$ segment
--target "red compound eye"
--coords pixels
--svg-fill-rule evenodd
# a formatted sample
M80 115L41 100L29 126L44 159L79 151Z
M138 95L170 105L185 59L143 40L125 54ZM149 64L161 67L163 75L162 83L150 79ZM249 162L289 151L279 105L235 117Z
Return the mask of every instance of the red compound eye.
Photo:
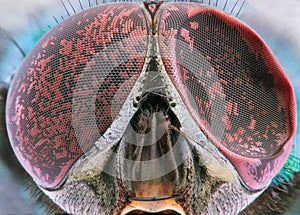
M8 96L7 113L7 120L9 136L16 155L26 170L41 187L54 188L60 185L75 161L85 152L90 149L111 124L134 85L143 68L150 46L158 52L157 58L161 56L167 72L189 111L200 128L211 141L233 164L245 185L251 190L263 189L278 172L286 160L292 146L292 139L295 132L296 119L295 99L292 88L283 70L269 49L253 30L230 16L215 9L198 4L188 3L173 3L161 4L157 12L152 7L148 11L139 3L121 3L97 6L79 13L62 22L50 31L42 38L28 55L12 82ZM117 100L118 105L111 107L118 89L123 89ZM158 41L149 36L150 32L158 35ZM147 11L153 14L146 16Z
M125 3L127 4L113 4L97 6L77 14L62 22L47 33L35 46L25 59L11 85L8 97L7 117L9 136L16 155L26 170L41 187L53 188L59 185L74 162L86 151L94 145L95 141L107 130L118 110L111 107L112 100L118 89L122 87L122 96L119 96L117 102L122 104L128 95L138 75L142 69L146 53L148 29L148 24L142 9L138 4ZM81 112L89 113L89 108L95 109L90 112L95 114L93 121L89 115L76 115L75 110L85 110ZM113 109L116 113L110 113Z
M163 61L174 84L180 93L187 107L202 130L209 138L225 155L233 164L247 187L253 189L260 189L266 186L277 173L285 162L292 146L292 139L295 132L295 99L292 88L283 70L267 46L254 31L240 22L224 13L214 9L193 4L171 4L162 8L159 17L158 32Z

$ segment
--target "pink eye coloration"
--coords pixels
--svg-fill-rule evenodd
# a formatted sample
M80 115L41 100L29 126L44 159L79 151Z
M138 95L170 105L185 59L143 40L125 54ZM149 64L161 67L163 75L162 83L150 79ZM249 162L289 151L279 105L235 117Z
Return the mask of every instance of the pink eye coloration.
M7 119L10 137L15 153L25 168L40 186L49 188L58 186L74 162L87 150L92 147L94 143L109 126L112 121L110 110L111 102L118 88L122 87L125 92L118 102L122 102L130 91L136 77L142 69L147 46L148 24L144 12L139 5L127 3L129 4L104 5L83 11L64 21L52 29L39 41L28 55L15 77L10 89L7 110ZM74 117L76 113L72 115L72 109L87 109L91 107L95 107L95 116L99 130L90 128L95 126L88 120L88 116L82 115ZM74 102L76 83L87 81L85 87L91 90L84 90L88 94L75 96L77 100L96 96L97 105L92 103L90 98L83 102ZM82 126L75 131L73 125ZM97 92L93 91L93 86L97 86ZM80 145L78 138L85 142ZM97 55L101 49L102 56ZM127 85L122 86L125 80ZM113 47L118 42L119 46Z
M186 106L192 113L199 126L213 142L233 164L248 187L252 189L262 189L274 177L285 161L291 148L295 129L295 100L292 88L283 70L267 46L254 31L245 25L223 13L210 8L196 7L189 5L184 6L175 4L161 8L158 35L163 39L159 42L162 47L162 57L168 72L174 84L181 94Z
M82 11L64 20L43 36L26 57L14 78L9 90L6 111L6 118L9 138L17 158L43 192L65 211L72 214L123 214L163 212L168 214L174 211L179 214L214 214L226 205L227 214L237 214L258 197L271 182L287 160L293 145L292 141L296 131L296 104L293 89L282 68L268 47L256 33L246 25L235 18L213 7L197 3L172 3L156 2L103 4Z

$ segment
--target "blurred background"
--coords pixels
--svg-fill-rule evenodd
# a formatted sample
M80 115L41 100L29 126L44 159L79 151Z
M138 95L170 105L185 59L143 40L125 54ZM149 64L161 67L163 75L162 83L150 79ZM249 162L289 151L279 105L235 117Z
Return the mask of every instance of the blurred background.
M9 84L12 76L22 61L24 55L28 52L41 36L52 27L56 25L56 20L61 21L67 14L60 0L0 0L0 82ZM298 108L300 105L300 0L291 0L287 1L277 0L246 0L244 5L239 15L240 19L255 30L266 42L277 57L284 68L294 87L297 97ZM44 214L45 212L39 204L35 203L32 199L24 182L22 174L19 173L19 168L12 163L4 162L4 160L14 159L14 157L3 157L12 155L6 154L7 147L5 142L0 142L0 208L1 214ZM69 0L73 4L75 11L80 11L80 2L84 8L96 4L96 0ZM218 0L218 7L222 9L226 6L225 11L230 12L237 0L228 0L227 4L225 0ZM300 214L300 195L293 205L286 214L291 215L296 214ZM295 143L299 146L294 149L300 158L300 128L298 127ZM237 13L243 2L239 0L233 12L233 16ZM62 0L71 13L73 10L66 0ZM203 1L207 3L215 4L215 0ZM298 125L300 121L300 114L298 110ZM3 103L1 109L3 112Z

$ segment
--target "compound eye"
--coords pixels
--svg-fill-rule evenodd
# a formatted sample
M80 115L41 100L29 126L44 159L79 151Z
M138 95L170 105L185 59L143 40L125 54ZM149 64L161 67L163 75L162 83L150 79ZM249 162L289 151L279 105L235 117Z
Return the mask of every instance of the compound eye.
M45 188L54 188L60 185L75 161L94 145L95 141L105 132L118 113L143 67L147 44L148 26L147 20L140 6L134 3L121 4L123 3L97 6L78 13L63 21L44 35L27 56L14 78L9 90L7 108L7 123L10 140L16 155L23 166L37 184ZM122 93L115 99L117 92L121 87Z
M251 189L261 189L269 183L271 178L275 176L286 160L292 145L292 141L295 131L296 119L295 96L291 85L283 70L268 47L254 31L236 19L214 8L187 3L183 5L169 5L161 8L159 27L159 38L162 55L168 73L194 119L202 130L217 147L223 152L236 168L247 187Z

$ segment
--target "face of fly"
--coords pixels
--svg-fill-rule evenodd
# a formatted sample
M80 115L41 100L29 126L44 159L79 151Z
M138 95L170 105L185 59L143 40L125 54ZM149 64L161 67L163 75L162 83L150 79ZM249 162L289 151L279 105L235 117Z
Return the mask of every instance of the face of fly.
M155 2L151 3L124 3L104 4L84 10L66 19L47 32L27 55L15 76L9 91L6 111L9 137L15 154L25 169L44 193L65 212L73 214L142 214L153 213L176 214L209 214L213 213L238 214L265 190L286 160L292 147L292 139L295 132L295 100L292 88L283 70L268 47L254 31L235 18L210 6L194 3L173 3Z

